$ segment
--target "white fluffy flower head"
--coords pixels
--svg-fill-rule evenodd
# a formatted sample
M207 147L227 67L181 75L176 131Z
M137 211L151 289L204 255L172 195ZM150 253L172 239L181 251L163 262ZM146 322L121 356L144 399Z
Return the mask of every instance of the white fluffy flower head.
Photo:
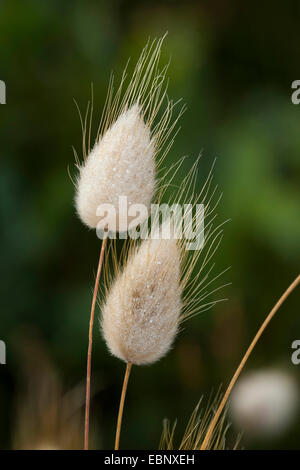
M212 229L214 217L208 218L214 207L210 209L211 201L209 197L206 206L207 210L206 241L201 250L189 252L185 250L187 240L183 238L176 238L176 219L172 217L168 223L170 237L166 240L162 237L165 227L163 222L160 226L158 211L155 216L150 237L139 244L130 240L128 249L124 250L123 268L116 262L114 279L107 276L105 298L101 307L101 329L110 352L115 356L128 363L139 365L156 362L170 350L182 322L193 315L209 308L218 301L204 302L210 293L208 287L215 279L209 279L211 267L204 272L218 246L221 233L218 226ZM181 203L189 202L187 194L189 188L194 186L196 164L182 183L177 195ZM192 273L200 257L204 259L193 277ZM205 184L208 192L211 181L211 175ZM207 194L204 189L203 201L207 199Z
M180 268L181 260L180 249L175 240L145 240L128 261L124 270L116 279L112 287L102 310L102 330L108 346L112 354L124 361L134 364L148 364L156 361L166 354L172 344L178 329L178 325L182 307L180 278L181 274Z
M117 220L119 220L119 215L117 211L119 202L119 196L127 196L129 205L141 203L149 208L153 197L155 186L155 177L154 142L151 136L149 127L145 125L139 106L135 104L121 115L117 120L106 132L90 153L85 164L81 169L76 200L76 205L79 216L89 227L96 228L100 219L97 209L100 204L112 204L116 209ZM125 231L127 227L118 226L119 231ZM114 221L108 221L111 227Z
M241 378L232 394L230 409L232 418L235 423L241 430L250 435L271 436L283 432L291 423L298 406L298 389L294 380L289 374L283 371L274 369L265 369L267 370L254 371Z
M107 99L93 148L90 147L92 120L92 107L90 111L90 120L88 124L88 113L82 122L83 132L83 154L84 160L81 164L76 154L77 165L79 172L76 184L76 194L75 201L77 212L83 223L92 228L104 229L106 225L114 228L114 222L105 216L103 207L110 205L115 208L114 219L118 222L115 226L115 231L126 231L133 217L126 217L119 219L119 205L120 197L126 197L128 202L128 210L132 204L141 204L149 210L156 188L156 179L155 174L158 157L162 159L172 143L172 134L180 114L172 122L172 112L174 104L168 100L166 93L165 75L167 66L160 71L158 67L163 38L146 46L138 61L125 92L123 90L126 77L125 73L115 94L113 88L113 79L110 84Z

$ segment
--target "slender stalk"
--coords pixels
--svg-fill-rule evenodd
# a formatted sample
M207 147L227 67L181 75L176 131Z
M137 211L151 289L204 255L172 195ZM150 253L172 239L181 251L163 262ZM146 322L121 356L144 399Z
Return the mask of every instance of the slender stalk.
M115 450L119 450L120 433L121 429L123 413L124 405L126 394L127 386L131 369L132 364L127 362L124 378L119 408L117 424L115 442Z
M222 400L212 420L202 444L199 450L205 450L207 447L211 438L214 429L222 412L232 390L245 364L259 339L273 317L278 310L287 298L297 286L300 282L300 274L296 278L283 294L277 302L264 321L255 336L247 350L235 373L230 382Z
M98 289L101 271L103 262L104 252L107 239L107 234L105 234L102 242L99 259L96 278L94 288L91 309L89 327L88 351L87 358L87 364L86 387L86 393L85 416L84 439L84 450L88 450L89 444L89 425L90 403L90 393L91 371L92 342L93 338L93 330L94 316Z

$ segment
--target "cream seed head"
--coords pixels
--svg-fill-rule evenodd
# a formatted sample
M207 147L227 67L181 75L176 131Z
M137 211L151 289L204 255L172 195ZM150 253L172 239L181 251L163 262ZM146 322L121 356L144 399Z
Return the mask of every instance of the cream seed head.
M299 407L298 390L297 384L292 375L280 369L262 369L262 370L250 372L240 379L232 393L230 408L231 417L236 426L243 432L250 436L263 436L268 437L284 432L292 422L296 414Z
M184 108L173 121L172 114L175 104L170 101L167 96L166 74L167 66L159 70L160 53L163 39L147 44L138 61L125 91L124 90L127 79L125 70L118 89L114 93L113 77L110 82L107 99L99 126L94 147L90 146L93 111L93 95L92 105L88 107L85 118L81 118L83 137L83 159L81 163L75 151L76 165L78 169L75 202L77 213L84 224L91 228L104 229L107 224L112 231L124 231L133 227L135 216L130 217L127 211L134 204L141 204L149 210L156 188L156 168L165 156L173 142L175 126ZM119 218L119 208L120 198L126 198L126 213ZM106 212L107 205L115 209L111 212ZM140 219L136 224L141 223Z
M212 202L215 191L209 197L209 190L212 180L211 172L201 192L196 201L205 203L206 237L201 249L193 251L186 251L188 241L184 238L177 238L177 228L175 216L170 215L170 219L159 224L159 210L155 213L153 222L147 239L142 240L138 248L135 241L129 239L129 249L125 244L124 257L121 269L115 252L113 258L115 269L114 279L106 272L105 299L101 307L101 329L110 352L121 360L134 364L149 364L161 359L170 349L182 322L194 315L206 310L223 299L207 302L207 296L225 286L211 290L211 285L220 275L211 278L212 267L210 262L219 245L221 237L220 226L213 227L215 216L211 216L217 204ZM195 182L197 161L184 180L176 195L178 203L183 207L186 202L195 205L195 198L188 195ZM165 223L170 227L168 240L161 237L166 231ZM157 232L159 226L160 237ZM164 190L160 194L161 198Z
M165 355L171 347L177 332L182 308L181 271L181 250L176 240L152 240L144 240L141 245L130 257L124 269L116 278L109 292L102 309L101 325L103 334L108 347L112 354L126 362L139 365L153 363Z
M139 106L135 104L121 115L107 131L93 149L81 169L77 188L76 203L77 211L82 221L91 228L101 228L101 214L103 219L104 214L97 213L97 209L100 204L110 204L114 206L117 222L119 218L119 196L126 196L129 204L143 204L149 209L154 194L155 186L155 161L154 156L155 146L149 129L144 122ZM117 226L118 231L127 231L126 221ZM114 220L110 220L108 215L104 224L108 221L109 227L113 226ZM130 217L127 222L130 223Z

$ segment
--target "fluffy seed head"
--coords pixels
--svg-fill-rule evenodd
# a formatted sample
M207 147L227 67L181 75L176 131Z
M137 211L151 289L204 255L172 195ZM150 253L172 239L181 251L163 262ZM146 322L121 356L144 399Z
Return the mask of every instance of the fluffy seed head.
M244 432L250 435L269 436L283 432L291 422L297 410L298 404L298 390L293 377L283 371L274 369L255 371L246 375L240 380L233 391L230 408L232 419L239 428Z
M182 207L186 204L204 203L206 211L206 234L205 241L200 250L186 251L187 242L185 238L177 238L178 220L171 214L169 220L160 221L159 208L155 214L147 239L143 240L138 248L136 241L130 240L124 247L120 262L114 248L112 250L115 274L114 279L110 274L110 268L107 262L105 289L105 300L101 307L101 326L102 332L111 353L122 360L135 364L147 364L155 362L167 353L171 346L181 323L192 316L210 308L222 299L206 302L208 296L222 287L210 291L210 286L219 276L209 279L213 266L208 267L213 256L219 245L221 235L220 226L213 227L214 217L210 217L214 211L213 196L208 197L212 176L210 174L199 196L194 200L193 190L196 174L197 161L182 183L176 195L177 201ZM162 184L161 199L168 184ZM169 234L168 239L162 238L166 228ZM197 272L194 271L197 264Z
M128 210L132 204L143 204L148 210L156 189L155 180L156 165L163 159L173 142L175 126L183 110L178 115L176 119L172 120L173 103L167 99L166 71L168 66L159 71L160 52L163 38L159 40L147 44L138 61L125 91L126 74L125 70L118 89L114 93L113 76L110 82L107 99L100 122L94 146L90 147L93 111L93 93L92 104L88 107L85 118L81 118L83 137L83 162L80 161L75 151L75 157L78 170L75 201L77 213L84 224L91 228L104 229L107 223L111 231L125 231L132 226L134 217L120 215L123 220L119 219L119 197L127 198ZM114 209L110 216L105 209L107 204Z
M151 239L143 242L138 250L130 258L123 272L116 278L103 307L101 323L103 334L111 353L126 362L139 365L152 363L158 360L167 353L171 346L177 332L182 305L180 277L181 253L176 240L155 240Z
M154 193L155 183L154 143L151 138L150 129L145 124L139 106L136 104L119 116L115 123L109 128L91 152L81 169L77 188L76 203L77 211L82 221L91 228L96 228L102 217L103 227L100 222L98 228L104 228L106 222L111 227L115 221L107 218L104 223L103 214L97 213L97 209L100 204L112 204L116 211L116 220L119 221L119 196L126 196L128 200L128 205L135 204L143 204L149 209ZM127 226L117 226L119 231L125 231Z

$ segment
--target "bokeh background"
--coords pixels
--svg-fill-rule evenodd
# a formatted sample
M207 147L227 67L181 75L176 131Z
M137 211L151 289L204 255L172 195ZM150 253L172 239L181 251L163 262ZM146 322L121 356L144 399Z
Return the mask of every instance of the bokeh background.
M300 107L291 103L291 82L299 78L299 1L243 5L237 1L71 1L14 0L0 2L0 78L7 84L7 104L0 107L1 320L0 337L7 344L7 365L0 367L0 448L65 445L38 442L55 428L57 410L69 408L63 434L75 434L72 445L80 445L89 311L100 240L81 224L74 211L74 189L68 174L68 165L74 174L72 146L81 146L81 131L73 97L84 110L90 95L90 83L95 84L95 121L100 117L111 70L119 77L129 56L135 61L148 38L168 33L163 49L162 63L171 57L169 96L183 99L189 106L181 121L181 130L168 157L170 164L185 154L190 156L178 175L178 183L202 150L197 187L201 187L216 156L215 180L224 195L218 209L220 220L229 219L222 244L214 259L218 270L232 266L222 281L233 283L222 293L229 299L212 310L192 319L178 338L172 352L157 364L133 369L127 400L121 446L130 449L157 448L164 418L178 419L177 434L179 438L194 407L202 395L206 396L230 379L247 345L270 308L299 271L299 245ZM113 447L114 432L124 365L109 355L96 326L94 334L92 424L92 448ZM299 379L300 367L291 364L291 342L300 337L299 292L295 292L282 308L254 352L246 370L279 365ZM300 422L299 416L288 432L271 440L245 438L245 448L299 448Z

